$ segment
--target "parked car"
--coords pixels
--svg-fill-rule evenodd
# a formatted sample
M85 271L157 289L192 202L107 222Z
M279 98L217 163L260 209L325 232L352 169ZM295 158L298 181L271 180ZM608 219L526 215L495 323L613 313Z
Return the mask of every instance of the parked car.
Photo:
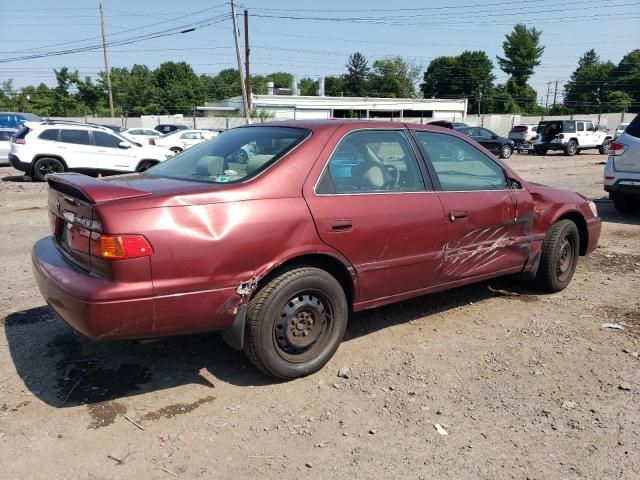
M7 128L18 129L25 121L29 121L36 122L42 121L41 117L31 113L23 112L0 112L0 128Z
M606 131L598 131L591 120L549 120L539 122L536 140L534 146L535 154L544 155L550 150L561 150L567 155L571 156L583 150L590 149L598 149L600 154L607 154L613 137Z
M629 123L620 123L616 129L614 133L614 140L624 132Z
M154 140L160 137L162 135L157 130L145 128L131 128L121 132L122 135L136 142L143 144L153 144L150 140Z
M482 127L454 127L455 130L470 137L493 153L501 158L506 159L511 156L515 148L514 141L508 138L499 136L490 130Z
M466 123L462 122L454 122L446 120L435 120L427 123L431 125L439 126L444 128L448 128L463 127L468 126Z
M162 146L169 149L174 152L178 153L200 143L217 136L217 133L209 130L180 130L164 135L158 138L153 139L152 144Z
M617 210L622 213L631 213L640 210L640 114L626 127L622 134L611 145L609 149L609 156L604 173L604 188L609 194Z
M8 157L10 149L10 137L18 131L16 129L8 128L0 128L0 165L7 165L9 162Z
M175 124L160 124L153 128L162 134L166 134L179 130L185 130L189 128L189 127L185 125Z
M36 283L47 303L74 328L95 339L153 338L206 331L221 331L227 343L244 351L256 366L274 377L289 379L315 373L333 356L345 332L349 313L504 275L519 273L530 276L543 291L557 292L569 285L579 257L596 249L601 227L595 204L576 193L527 182L483 147L455 131L427 125L409 125L387 122L329 120L325 121L294 121L236 127L140 174L97 179L77 174L57 174L47 177L52 234L34 244L32 256ZM246 165L232 161L238 149L253 150Z
M11 139L11 151L8 158L13 167L39 180L44 180L47 174L70 171L105 175L138 171L142 171L174 155L169 150L151 145L141 145L126 138L103 126L59 121L47 121L39 123L27 122Z
M532 151L535 141L537 128L537 124L535 125L520 125L514 126L508 134L508 138L514 142L516 150L521 153L524 152Z
M107 125L100 125L107 128L117 133L121 133L126 130L124 127L117 125L109 124L105 124Z

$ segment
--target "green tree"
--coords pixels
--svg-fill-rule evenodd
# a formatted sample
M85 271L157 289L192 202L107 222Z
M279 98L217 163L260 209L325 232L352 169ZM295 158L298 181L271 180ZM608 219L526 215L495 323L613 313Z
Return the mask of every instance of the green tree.
M633 102L633 98L625 92L617 90L609 93L608 98L608 110L615 112L626 112L629 108Z
M373 70L369 78L369 94L373 96L397 98L411 98L416 96L415 86L420 76L420 67L399 57L377 60L373 64Z
M191 66L185 62L175 62L169 61L161 64L153 73L159 92L160 105L162 110L169 113L181 113L185 114L192 113L193 107L197 105L202 96L202 92L200 80L193 70Z
M356 52L350 56L346 65L347 73L344 77L344 85L345 93L349 96L363 97L368 95L367 88L369 69L367 60L360 52Z
M577 69L573 73L569 81L565 86L564 105L576 113L593 113L599 111L600 107L607 104L608 97L613 85L613 74L616 66L610 62L601 62L599 58L593 50L585 52L579 60Z
M275 72L269 74L265 77L267 82L273 82L276 89L277 88L290 88L293 80L293 75L289 73L285 72Z
M344 96L344 78L341 76L329 76L325 78L325 94L328 96Z
M54 70L54 74L56 78L57 86L54 88L52 109L53 109L52 115L59 116L72 116L78 113L78 102L70 93L70 87L78 81L78 71L71 72L67 67L63 67L58 70Z
M533 28L529 29L523 24L516 24L512 33L505 35L506 39L503 43L504 57L497 57L500 68L506 73L510 75L519 86L524 86L534 72L534 68L540 64L540 59L544 51L545 47L540 45L540 37L542 32Z
M624 92L632 98L632 103L628 110L632 112L640 113L640 49L635 49L624 56L616 68L613 74L614 85L616 90Z
M89 76L85 76L84 80L76 79L75 81L78 91L75 97L90 110L93 115L97 114L98 105L105 99L104 91L100 85L96 85Z
M300 95L307 96L317 96L318 94L319 82L311 78L302 78L299 82Z
M222 69L215 77L205 76L201 77L201 81L203 85L204 98L208 101L217 100L221 100L242 95L239 73L238 69ZM253 92L258 93L255 89L256 85L252 82L252 88Z

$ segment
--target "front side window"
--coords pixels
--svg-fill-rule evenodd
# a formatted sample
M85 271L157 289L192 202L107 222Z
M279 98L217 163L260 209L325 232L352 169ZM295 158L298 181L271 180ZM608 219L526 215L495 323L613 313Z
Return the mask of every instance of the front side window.
M492 138L494 135L494 133L486 129L482 128L478 128L479 133L479 137L480 136L484 138Z
M340 143L332 155L316 189L317 194L371 193L376 192L412 192L425 190L424 182L414 153L404 131L367 130L352 133L346 136Z
M146 171L150 175L215 183L233 183L252 178L280 159L310 135L308 130L299 128L264 126L234 128L216 137L212 141L201 143Z
M141 135L142 133L142 131L138 129L136 130L130 130L129 133L131 135Z
M594 126L592 122L587 122L586 125L586 130L590 132L594 132L595 130Z
M198 132L188 132L181 134L180 138L182 139L197 140L201 138L200 133Z
M434 168L442 190L451 191L503 190L508 188L506 177L499 164L467 142L452 135L427 132L416 132L416 136L424 148Z
M566 133L575 133L576 131L576 122L570 121L565 121L567 122L562 122L560 123L561 127L564 127L559 131Z
M584 123L582 122L577 122L576 126L576 130L580 132L583 131L584 131Z
M114 148L119 148L119 144L123 141L120 138L105 132L98 131L94 131L93 134L95 145L99 147Z
M85 145L90 145L89 134L88 130L65 130L60 131L60 141L65 143Z

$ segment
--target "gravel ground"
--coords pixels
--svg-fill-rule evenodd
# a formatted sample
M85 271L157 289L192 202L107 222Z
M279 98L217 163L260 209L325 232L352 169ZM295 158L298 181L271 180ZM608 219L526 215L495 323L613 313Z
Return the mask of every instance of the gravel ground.
M555 154L544 157L513 156L509 161L526 179L575 190L596 199L604 221L600 249L580 261L572 284L560 294L544 295L510 279L502 279L437 294L353 315L345 341L332 361L319 374L282 384L264 377L215 335L201 335L145 344L91 342L72 331L45 306L32 281L29 257L31 245L48 231L44 184L23 182L10 167L0 168L0 271L6 294L0 299L0 325L5 333L0 342L0 441L2 479L33 479L308 478L521 479L640 479L640 303L637 292L640 278L640 216L619 216L604 197L601 180L604 156L583 154L570 158ZM624 330L600 329L603 322L624 322ZM491 291L489 287L513 292L505 296Z

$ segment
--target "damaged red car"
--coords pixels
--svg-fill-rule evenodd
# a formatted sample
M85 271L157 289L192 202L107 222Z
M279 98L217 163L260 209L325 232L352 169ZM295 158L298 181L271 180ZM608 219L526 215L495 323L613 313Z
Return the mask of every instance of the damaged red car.
M316 372L331 358L342 340L350 313L499 276L522 273L544 290L555 293L569 284L579 257L596 249L601 227L595 205L579 194L527 182L480 145L450 129L427 125L328 120L273 123L234 128L142 173L98 179L73 173L48 175L49 192L48 203L52 234L36 243L32 254L35 279L44 298L67 323L94 339L140 339L219 330L230 345L243 350L256 366L273 377L290 379Z

